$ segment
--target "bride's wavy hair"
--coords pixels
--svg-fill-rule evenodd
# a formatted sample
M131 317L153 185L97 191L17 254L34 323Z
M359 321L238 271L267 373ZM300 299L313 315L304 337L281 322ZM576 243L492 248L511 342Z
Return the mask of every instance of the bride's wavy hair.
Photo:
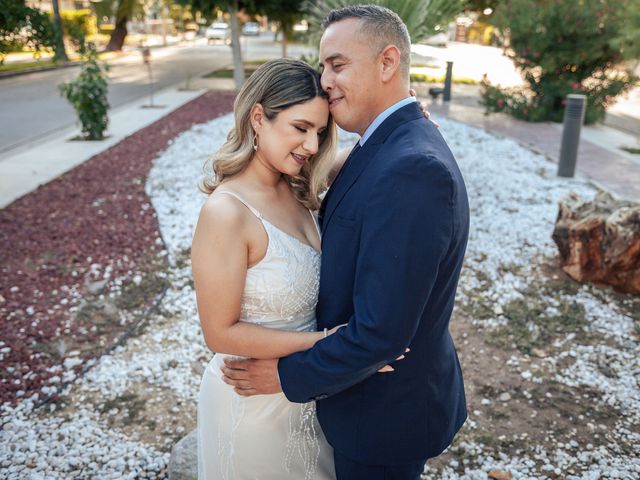
M254 133L250 120L251 109L258 103L263 107L265 117L270 121L274 120L279 112L296 105L305 103L317 97L328 98L321 86L319 73L306 63L292 59L279 59L264 63L252 74L241 89L234 102L235 125L228 134L226 141L211 159L213 176L204 180L199 188L205 193L210 194L225 180L243 171L252 159L254 152L253 145ZM329 173L331 169L337 141L337 130L330 114L327 126L321 135L317 152L303 166L298 175L292 176L284 175L298 201L309 209L318 210L320 203L319 195L326 188Z

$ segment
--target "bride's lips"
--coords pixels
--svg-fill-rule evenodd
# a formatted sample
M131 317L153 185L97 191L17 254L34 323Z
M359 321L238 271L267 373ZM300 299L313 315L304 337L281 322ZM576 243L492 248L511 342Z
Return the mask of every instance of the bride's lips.
M294 160L301 166L305 164L308 158L308 157L301 155L296 154L292 152L291 155Z
M329 109L331 110L337 106L344 97L335 97L329 99Z

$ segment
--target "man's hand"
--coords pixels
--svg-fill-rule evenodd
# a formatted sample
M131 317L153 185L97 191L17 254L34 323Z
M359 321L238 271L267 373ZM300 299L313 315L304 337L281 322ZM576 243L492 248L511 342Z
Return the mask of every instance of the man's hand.
M427 106L425 102L418 102L421 109L425 118L429 120L430 118L430 114L428 110L427 111ZM410 96L415 97L417 98L417 94L415 90L411 87L409 91ZM436 122L432 120L430 121L438 128L440 128L440 125Z
M224 358L225 365L221 367L224 382L234 387L234 391L239 395L244 396L250 396L262 394L273 394L283 392L278 379L277 366L278 359L259 360L255 359L240 359Z

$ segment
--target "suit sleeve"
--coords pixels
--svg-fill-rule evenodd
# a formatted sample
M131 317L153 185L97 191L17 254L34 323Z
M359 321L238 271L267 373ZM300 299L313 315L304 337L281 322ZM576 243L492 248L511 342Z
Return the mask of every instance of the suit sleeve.
M279 359L278 370L283 390L288 400L302 403L336 394L362 381L404 353L416 332L423 311L437 276L439 265L450 246L454 221L452 201L454 185L450 172L439 162L429 157L417 155L398 159L379 176L365 208L354 280L354 315L348 319L336 319L335 324L348 322L347 326L317 344L311 349Z

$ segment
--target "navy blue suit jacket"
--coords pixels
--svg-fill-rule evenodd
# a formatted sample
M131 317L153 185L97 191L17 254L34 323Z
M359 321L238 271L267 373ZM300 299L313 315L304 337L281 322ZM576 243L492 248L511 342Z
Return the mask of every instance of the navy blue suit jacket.
M318 343L311 349L280 359L278 369L282 388L288 399L296 403L316 400L319 421L330 444L343 455L364 464L387 465L407 463L437 456L448 446L467 417L462 375L457 355L448 327L468 236L469 214L465 186L453 155L435 126L426 119L415 102L396 111L381 124L367 141L346 163L327 195L322 211L322 256L319 301L316 310L319 330L348 322L348 326ZM384 364L393 364L394 372L376 373ZM407 347L411 349L404 360L394 361Z

